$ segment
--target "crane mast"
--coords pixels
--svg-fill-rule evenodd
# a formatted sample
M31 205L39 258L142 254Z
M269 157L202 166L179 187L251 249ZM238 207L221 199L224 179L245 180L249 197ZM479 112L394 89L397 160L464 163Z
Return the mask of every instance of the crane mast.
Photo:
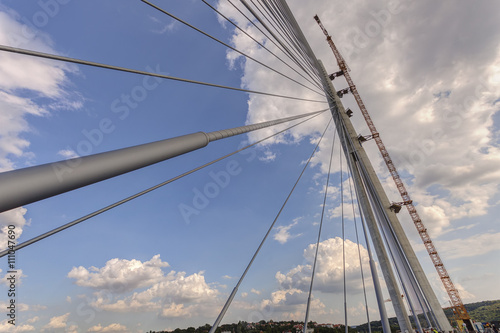
M330 76L331 80L337 76L343 75L348 83L349 89L353 95L366 122L371 133L371 137L375 140L376 144L379 149L382 156L402 198L403 202L392 205L398 212L402 205L406 206L416 228L449 296L457 317L465 323L469 329L473 329L470 317L465 308L458 291L454 285L420 217L414 205L384 144L354 84L352 79L349 74L350 69L317 15L314 18L324 33L327 41L335 56L341 72L335 73Z

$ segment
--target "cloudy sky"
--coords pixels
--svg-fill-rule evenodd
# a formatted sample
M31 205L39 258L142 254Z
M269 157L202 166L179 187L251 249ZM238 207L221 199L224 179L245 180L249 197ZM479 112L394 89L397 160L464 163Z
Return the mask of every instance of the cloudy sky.
M287 1L317 56L330 72L337 71L336 62L313 16L318 14L350 66L351 74L391 155L465 303L500 298L497 280L499 274L500 158L500 3L493 1L474 2L460 1L294 1ZM330 118L326 113L245 153L240 153L145 196L19 251L16 255L17 280L17 325L13 327L0 317L0 332L137 332L212 324L289 192ZM207 132L319 110L324 104L260 96L15 55L1 51L0 56L0 172L146 143L199 131ZM0 44L225 85L311 99L323 97L231 51L139 1L86 2L54 0L26 2L4 0L0 2ZM223 322L303 319L333 133L330 129L243 284ZM5 249L7 225L15 225L20 243L33 237L230 152L286 126L212 143L202 150L78 190L0 214L0 245ZM321 322L343 323L340 163L336 146L310 319ZM216 14L203 1L156 2L166 10L302 83L303 78ZM365 242L360 242L361 262L351 212L345 214L349 321L352 325L365 322L359 266L367 267ZM405 210L399 216L443 306L448 305L445 292ZM209 2L286 62L290 61L225 0ZM364 144L391 200L400 200L373 142ZM351 96L346 95L342 102L354 111L353 122L359 133L370 134ZM7 259L0 260L0 305L5 309ZM371 319L378 318L370 278L366 282ZM333 81L337 89L347 87L342 77ZM344 202L350 202L350 193L344 192ZM347 174L343 174L344 188L348 188ZM102 131L103 122L112 126ZM215 191L204 196L207 187Z

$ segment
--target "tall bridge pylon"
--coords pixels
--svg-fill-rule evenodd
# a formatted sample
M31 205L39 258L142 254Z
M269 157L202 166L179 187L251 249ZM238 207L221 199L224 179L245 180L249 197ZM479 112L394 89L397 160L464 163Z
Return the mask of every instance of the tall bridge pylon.
M331 108L332 115L338 131L346 158L349 162L349 166L368 227L384 276L396 315L402 332L412 332L412 326L407 313L403 298L404 296L412 312L417 329L422 332L418 316L419 312L423 313L428 321L442 330L448 332L452 331L451 326L426 276L394 211L390 208L391 204L365 151L358 140L358 136L322 64L318 63L323 72L322 78ZM401 293L395 276L398 276L404 292Z

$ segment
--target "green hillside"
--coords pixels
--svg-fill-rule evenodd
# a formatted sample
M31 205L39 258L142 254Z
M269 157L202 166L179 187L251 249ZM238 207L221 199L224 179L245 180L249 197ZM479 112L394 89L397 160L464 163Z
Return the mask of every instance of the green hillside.
M493 301L485 301L473 303L465 304L465 307L471 317L471 319L477 322L500 322L500 300ZM382 326L380 321L371 321L371 327L373 332L382 332ZM452 312L450 308L445 309L445 313L450 320L451 324L455 325L455 320ZM396 318L390 318L389 320L391 327L391 329L394 333L398 328L398 326ZM356 329L361 332L365 332L369 330L366 323L365 324L357 326ZM424 317L419 315L420 323L425 326Z
M485 322L500 321L500 299L495 301L486 301L474 303L466 304L465 306L471 317L474 321L479 322Z

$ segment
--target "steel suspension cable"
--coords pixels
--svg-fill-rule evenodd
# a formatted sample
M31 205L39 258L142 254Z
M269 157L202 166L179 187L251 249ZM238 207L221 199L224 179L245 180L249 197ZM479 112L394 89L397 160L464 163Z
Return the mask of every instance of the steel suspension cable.
M352 158L347 159L349 168L353 172L353 176L357 177L358 181L355 187L357 198L363 198L366 205L361 206L362 203L358 202L358 209L364 214L366 214L366 221L361 214L362 223L370 261L370 267L379 309L384 333L390 333L391 330L386 311L376 266L371 249L368 237L367 227L373 228L375 233L378 231L378 226L374 225L367 226L370 223L376 223L377 217L371 215L372 211L369 207L373 205L373 199L370 190L367 185L366 172L363 172L364 165L362 161L354 147L352 139L348 132L346 125L339 112L334 112L334 115L338 129L345 150L345 155L352 154ZM399 292L390 296L397 297L393 302L399 302ZM384 275L389 272L393 273L390 267ZM377 243L374 243L378 254ZM412 329L409 324L407 329ZM391 278L390 274L386 274Z
M379 226L381 231L381 234L387 245L388 253L394 265L396 275L403 290L404 296L412 314L414 322L419 332L423 331L417 318L417 314L404 279L405 278L406 266L404 255L400 248L399 243L394 243L398 241L392 237L389 240L389 236L393 236L393 232L390 228L385 212L379 198L373 194L375 191L373 183L369 181L369 177L366 169L364 165L360 165L361 174L367 187L367 192L372 195L369 196L374 204L374 211L377 216L379 221L381 221ZM403 267L399 266L403 264Z
M306 75L310 77L314 81L316 81L321 86L319 78L314 78L300 62L296 59L294 55L289 52L284 45L278 44L274 39L270 37L252 20L238 7L230 0L227 0L245 19L252 25L270 42L275 45L277 49L278 49L291 60L301 69L303 70Z
M255 0L249 0L257 10L260 14L260 17L264 18L267 22L282 39L282 40L287 42L289 46L291 46L288 39L281 33L276 24L276 18L266 10L265 6L262 5L260 0L257 2L261 5L260 6L256 6L258 5L253 1ZM274 20L272 20L268 17L274 18ZM259 8L262 7L263 9Z
M384 210L380 208L382 205L379 198L376 199L382 223L381 226L382 233L388 245L389 251L396 268L401 283L406 296L406 300L412 312L414 322L418 330L422 331L420 321L413 302L412 295L415 297L428 325L431 325L430 320L426 313L428 311L435 320L435 315L431 310L427 300L425 297L406 256L392 226L388 221L387 215ZM410 286L408 289L405 282L409 282ZM435 324L439 327L437 320Z
M295 62L295 61L286 51L282 49L280 45L276 43L273 39L268 36L265 31L264 31L252 20L237 6L230 0L227 0L243 17L261 33L266 39L272 43L284 54L291 60Z
M322 88L319 83L315 82L312 81L294 68L280 57L273 52L262 43L252 36L250 34L240 27L229 18L222 13L217 9L210 4L205 0L202 0L205 4L231 24L237 29L252 40L257 44L276 58L296 73L307 81L320 89L322 89Z
M218 158L170 179L132 195L116 202L63 225L26 241L15 246L15 252L34 243L44 239L66 229L119 206L123 204L146 194L153 191L202 169L256 145L291 129L316 117L323 113L319 113L310 117L284 129L244 147L233 152ZM0 252L0 258L8 254L8 250Z
M343 289L344 309L345 333L348 333L347 305L346 281L346 270L345 247L345 230L344 207L344 200L343 183L343 179L342 154L343 152L341 148L339 151L340 159L339 157L340 163L340 177L341 195L340 193L341 199L341 213L342 219L341 217L342 229L342 239L343 241L342 246L343 268Z
M259 0L256 0L267 14L267 15L254 3L254 0L250 0L259 11L266 20L274 27L276 31L291 48L298 56L302 58L308 68L313 69L311 65L306 56L298 45L301 44L298 39L296 35L289 27L289 23L285 17L278 11L278 12L273 11L269 6L267 2ZM270 21L272 20L268 16L273 18L274 23Z
M298 184L311 160L318 148L318 147L331 123L331 119L330 119L323 133L315 147L307 162L304 166L299 176L281 207L258 247L247 266L230 295L210 330L209 333L215 333L215 332L237 293L238 289L253 263L269 235L295 189Z
M279 4L272 0L271 1L263 3L276 18L277 24L281 27L282 31L286 34L300 46L299 52L302 53L307 60L307 65L318 78L319 81L321 81L318 75L314 64L315 62L310 56L307 51L304 47L304 41L300 39L299 32L295 30L292 23L296 19L291 15L286 15L285 13L286 9L284 7L281 3Z
M348 178L349 182L349 189L351 201L354 223L356 238L358 252L358 256L360 264L360 268L363 290L365 304L365 308L368 326L369 333L371 333L371 324L369 314L369 310L367 301L367 297L365 281L364 274L362 259L360 247L360 243L356 216L353 193L351 176ZM360 213L361 216L361 210Z
M368 233L365 219L364 219L360 201L357 199L357 205L360 216L363 233L365 239L367 252L369 257L369 262L376 295L380 314L383 333L390 333L391 331L385 306L383 299L382 293L375 263L373 257ZM359 198L358 190L356 186L355 189L356 197ZM352 171L352 166L350 168Z
M360 171L360 175L364 184L365 184L369 200L372 203L373 211L378 221L382 221L385 215L379 199L373 194L375 190L374 186L371 182L366 169L364 165L358 160L357 163ZM384 226L378 223L381 235L387 245L387 249L389 256L394 264L393 266L395 270L396 275L403 289L403 293L405 298L409 305L412 313L415 316L413 305L409 298L409 294L403 282L403 276L399 266L396 259L393 249L390 245L388 238L387 232ZM346 129L342 128L343 132ZM420 329L419 332L423 332Z
M259 0L255 1L261 5L259 7L253 0L249 0L257 9L266 20L274 29L283 40L287 42L289 46L296 50L297 54L302 56L301 52L297 46L296 41L292 33L291 33L284 28L282 22L279 22L278 16L271 10L266 2Z
M309 315L311 298L317 261L319 247L323 223L324 215L326 204L326 198L327 198L329 182L333 157L333 153L335 144L336 134L336 129L333 135L333 139L330 158L329 166L324 196L323 200L323 204L318 235L313 266L311 274L311 278L309 291L306 309L305 319L303 329L303 333L307 333L307 326Z
M24 49L11 47L10 46L0 45L0 51L3 51L31 56L60 61L101 68L143 75L177 81L194 84L202 85L231 90L250 93L296 100L321 103L325 103L325 101L314 100L283 95L264 92L246 89L227 86L199 81L182 78L161 74L111 65L62 56Z
M272 71L303 87L316 93L324 97L324 93L321 93L307 86L300 82L281 72L280 72L249 55L224 42L209 34L187 22L174 15L158 6L157 6L146 0L139 0L144 3L161 12L178 21L209 38L225 46L247 58Z
M240 1L247 9L261 24L271 35L275 40L277 42L293 57L295 58L295 55L289 50L287 46L283 44L283 43L273 32L263 21L260 17L248 4L245 0L240 0ZM297 60L298 64L299 63L301 61ZM304 69L307 73L307 69L304 68Z
M305 37L296 20L289 8L284 1L279 2L279 7L281 11L286 18L285 23L286 21L290 28L294 33L297 39L301 41L302 48L307 56L309 60L308 64L310 68L316 77L322 82L322 77L318 69L318 65L317 60Z

